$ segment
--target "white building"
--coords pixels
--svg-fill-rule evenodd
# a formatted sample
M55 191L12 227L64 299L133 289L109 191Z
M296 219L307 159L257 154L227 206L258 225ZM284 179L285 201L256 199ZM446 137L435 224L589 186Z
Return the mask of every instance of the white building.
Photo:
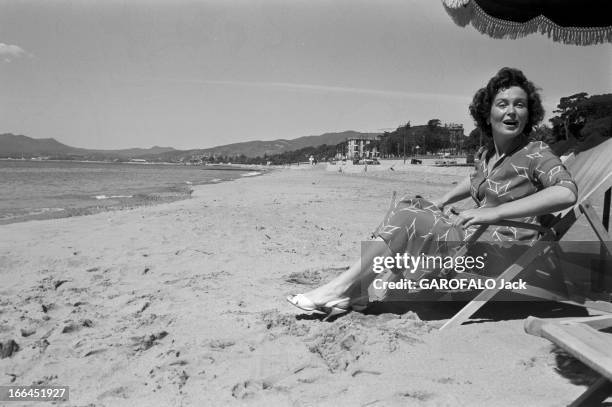
M375 140L364 138L350 138L338 145L338 148L336 154L336 158L341 159L348 159L350 160L368 158L379 158L378 144Z

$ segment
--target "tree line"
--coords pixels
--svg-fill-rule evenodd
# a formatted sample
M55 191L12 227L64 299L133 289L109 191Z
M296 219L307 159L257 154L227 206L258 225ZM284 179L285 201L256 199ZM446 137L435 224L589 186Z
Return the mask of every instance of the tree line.
M265 154L263 156L249 157L243 154L235 156L229 156L223 155L217 156L207 159L207 162L214 163L225 163L229 162L239 164L256 164L265 165L269 163L272 165L280 165L303 162L307 162L311 154L317 161L325 161L334 157L336 153L337 146L324 144L316 147L307 147L291 151L269 155Z
M586 91L561 98L548 124L540 124L532 133L533 138L547 142L558 153L564 152L576 143L602 138L612 137L612 94L593 95L589 96ZM413 154L418 145L418 151L424 153L428 151L433 152L454 147L449 139L449 128L442 126L440 119L430 119L427 124L413 127L409 121L390 132L385 131L381 140L373 140L382 157L399 157ZM244 155L234 156L217 156L207 160L214 163L229 162L243 164L268 164L279 165L307 161L310 155L320 162L335 157L339 144L304 148L283 153L251 158ZM481 146L487 144L487 139L476 127L463 141L462 149L468 153L473 153Z
M383 157L396 157L409 156L417 153L436 152L443 149L449 149L455 147L450 140L450 132L448 127L443 127L440 119L430 119L426 125L421 125L412 127L410 121L390 132L384 132L382 138L378 143L378 149Z

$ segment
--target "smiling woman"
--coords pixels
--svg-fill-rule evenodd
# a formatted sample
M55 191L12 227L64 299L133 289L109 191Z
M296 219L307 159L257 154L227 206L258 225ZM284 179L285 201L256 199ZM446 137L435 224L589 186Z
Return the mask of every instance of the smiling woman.
M524 90L516 85L509 88L501 90L496 96L491 107L490 119L492 132L497 133L499 137L504 137L505 141L510 141L522 133L527 123L529 116L527 106L527 96ZM498 156L500 151L495 151Z
M519 69L503 68L484 87L477 91L470 106L470 112L477 125L490 139L489 147L480 152L474 173L441 198L428 201L422 198L406 197L399 201L384 221L377 238L387 245L370 245L369 250L345 272L326 284L307 293L288 297L292 304L304 310L334 314L364 308L368 298L363 289L371 284L377 274L372 271L372 261L380 256L392 256L398 253L437 255L447 255L455 247L474 233L478 224L495 223L503 219L511 219L533 224L540 224L540 216L566 208L575 202L577 193L576 185L557 156L543 142L530 140L529 135L533 127L542 120L544 112L537 89ZM536 230L522 230L506 226L489 227L479 240L494 241L504 246L533 241L537 236ZM446 206L471 196L477 207L460 212L452 209L453 217L443 210ZM488 264L503 263L501 258L494 261L489 259ZM418 278L419 273L405 276Z

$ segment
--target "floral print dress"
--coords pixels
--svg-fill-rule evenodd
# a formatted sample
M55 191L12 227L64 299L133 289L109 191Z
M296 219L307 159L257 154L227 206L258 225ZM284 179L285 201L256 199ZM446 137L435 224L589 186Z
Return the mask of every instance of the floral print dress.
M490 172L487 167L487 150L482 151L477 160L474 172L470 175L471 185L471 195L477 207L488 208L523 198L553 185L559 185L567 188L577 194L577 187L568 171L546 143L539 141L528 141L523 135L511 152L500 157ZM377 235L384 240L392 253L431 254L446 254L452 248L475 232L477 225L464 230L452 225L452 220L432 203L422 198L411 198L405 197L399 201L385 219ZM493 242L530 242L537 238L537 231L504 226L491 226L478 240ZM535 224L540 224L540 219L536 215L512 220Z

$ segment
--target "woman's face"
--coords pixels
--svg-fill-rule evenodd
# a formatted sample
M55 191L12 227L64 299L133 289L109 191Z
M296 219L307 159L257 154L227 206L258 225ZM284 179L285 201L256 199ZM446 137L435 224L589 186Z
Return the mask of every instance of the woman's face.
M493 137L507 139L519 136L523 131L527 123L529 115L528 110L528 98L526 93L521 87L513 86L506 89L500 89L495 96L492 104L489 118Z

